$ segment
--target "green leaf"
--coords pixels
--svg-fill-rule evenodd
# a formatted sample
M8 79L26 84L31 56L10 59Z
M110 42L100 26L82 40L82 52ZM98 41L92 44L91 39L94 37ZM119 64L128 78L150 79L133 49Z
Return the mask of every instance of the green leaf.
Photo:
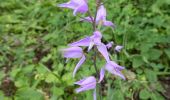
M164 51L169 58L170 60L170 49L165 49Z
M18 90L17 90L15 99L18 100L45 100L43 94L31 88L22 88Z
M55 82L59 82L58 78L54 75L50 73L49 72L46 76L46 77L45 81L49 83Z
M157 77L156 72L148 69L145 70L146 77L149 81L150 82L152 83L157 82Z
M143 64L144 64L144 61L143 61L141 56L137 55L133 57L133 61L132 61L134 69L135 68L137 68Z
M140 91L139 95L140 99L149 99L150 97L150 92L148 90L144 89Z
M53 86L52 91L53 95L58 97L64 94L64 89L61 87L57 87Z

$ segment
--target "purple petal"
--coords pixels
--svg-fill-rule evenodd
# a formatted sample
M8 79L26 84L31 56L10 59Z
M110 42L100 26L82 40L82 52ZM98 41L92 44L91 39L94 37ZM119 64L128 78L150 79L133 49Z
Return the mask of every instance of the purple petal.
M83 53L83 52L82 48L78 47L69 47L71 48L63 49L62 48L63 56L66 58L78 58L82 57Z
M66 3L60 4L57 6L62 7L69 8L74 10L73 14L75 15L79 12L80 13L86 13L88 10L87 0L71 0L71 1Z
M90 37L86 37L86 38L80 40L76 42L69 44L69 46L89 46L90 42Z
M90 42L88 49L88 52L93 48L94 44L94 42Z
M123 46L122 46L119 45L115 47L115 51L120 52L123 47Z
M110 21L103 21L103 25L106 26L110 26L114 28L116 26Z
M105 67L105 69L111 73L120 77L125 80L125 78L123 74L121 72L122 69L125 69L121 66L120 66L114 62L112 61L111 61L107 63Z
M79 20L82 21L86 21L92 23L93 21L92 20L93 19L94 21L94 16L92 19L90 18L91 17L86 17L82 19Z
M105 46L109 49L112 47L113 43L114 42L110 42Z
M90 37L92 41L93 41L95 45L100 45L101 44L102 34L101 35L100 31L95 31L91 37Z
M92 83L96 83L96 80L94 76L91 76L87 77L77 82L74 83L80 85L82 86L85 85Z
M103 56L107 62L110 61L109 55L106 47L104 44L100 44L102 45L98 45L97 48L98 50Z
M86 85L85 85L77 89L76 88L76 93L82 92L85 91L92 89L95 89L96 87L96 83L91 83Z
M94 34L94 37L99 38L101 39L102 37L102 35L100 31L96 31L92 34Z
M74 77L77 71L84 62L86 58L84 55L82 57L76 66L73 72L73 77Z
M87 5L81 5L79 6L75 9L74 10L73 15L76 16L77 12L81 13L85 13L89 10L88 9Z
M99 83L103 80L105 72L104 68L101 68L100 73L100 77L98 83Z
M97 13L96 21L97 23L101 20L106 20L106 10L103 5L101 5L98 10Z

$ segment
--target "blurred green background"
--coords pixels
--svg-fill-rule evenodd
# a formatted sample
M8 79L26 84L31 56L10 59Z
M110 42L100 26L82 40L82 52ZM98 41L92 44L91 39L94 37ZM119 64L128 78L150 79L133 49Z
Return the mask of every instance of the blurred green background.
M0 100L92 100L92 91L83 92L79 94L74 93L75 87L74 82L86 76L93 74L94 70L90 58L81 68L77 73L76 78L72 78L72 72L78 60L71 60L66 64L59 50L60 49L67 46L67 44L80 39L88 35L92 34L92 29L90 23L83 23L79 21L79 17L73 17L72 10L59 8L56 5L60 3L67 2L67 0L0 0ZM115 23L116 27L114 30L107 27L102 28L103 37L103 42L113 41L117 44L125 46L123 50L118 56L114 54L113 50L110 50L111 57L121 65L125 66L126 70L123 72L127 79L126 82L112 75L107 73L106 79L103 83L103 100L170 100L170 0L102 0L107 2L103 3L107 9L107 19ZM89 0L90 8L94 9L94 0ZM99 68L105 63L98 60L97 64Z

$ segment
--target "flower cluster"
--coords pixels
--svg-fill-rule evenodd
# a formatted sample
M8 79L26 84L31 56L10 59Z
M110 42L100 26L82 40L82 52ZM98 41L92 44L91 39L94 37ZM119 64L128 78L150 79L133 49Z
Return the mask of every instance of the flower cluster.
M70 48L62 49L63 55L66 58L78 58L80 59L75 68L73 72L73 78L76 74L76 73L81 66L85 61L86 60L86 56L82 48L83 47L87 48L87 52L89 52L94 48L99 51L105 60L106 64L101 69L99 75L100 75L97 79L93 76L90 76L83 79L77 82L74 83L81 86L77 89L76 90L77 93L88 90L93 89L95 90L96 86L96 84L101 82L104 78L105 72L105 70L109 72L114 75L118 76L125 80L125 78L123 74L120 72L125 68L115 63L117 62L112 61L109 56L108 49L112 48L113 42L111 42L105 45L101 40L102 39L102 35L100 31L97 29L95 29L92 35L84 38L76 42L71 43L68 45L69 47ZM97 12L95 17L94 17L90 15L87 17L80 19L83 21L89 22L91 23L95 23L95 26L99 25L104 26L114 27L115 26L111 21L107 21L106 18L106 10L103 4L101 2L98 6ZM72 0L66 3L60 4L59 3L59 7L63 7L73 9L73 15L76 15L77 13L81 13L83 14L87 12L88 12L88 7L87 0ZM114 48L115 52L120 52L123 47L124 46L117 46ZM94 91L94 98L96 98L95 95L96 94Z

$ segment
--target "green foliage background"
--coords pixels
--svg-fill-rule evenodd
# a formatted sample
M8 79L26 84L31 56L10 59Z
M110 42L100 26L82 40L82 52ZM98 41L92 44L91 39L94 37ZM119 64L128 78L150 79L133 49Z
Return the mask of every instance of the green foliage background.
M59 51L59 49L63 48L69 43L80 39L92 33L92 29L90 23L82 23L79 21L79 17L74 17L71 10L59 8L55 5L68 1L66 0L0 0L0 82L0 100L92 100L92 91L84 92L77 95L73 90L78 87L74 85L75 81L89 75L94 72L90 58L82 67L79 71L75 79L72 78L72 72L78 60L71 60L66 64ZM113 51L111 51L111 57L122 65L127 67L124 73L127 79L126 82L109 74L106 75L107 79L103 84L104 85L103 92L103 100L166 100L170 99L170 55L170 0L106 0L105 4L104 4L107 9L107 19L111 20L115 23L116 27L114 30L110 28L102 28L102 32L104 37L103 41L106 42L113 41L117 44L123 45L124 49L119 55L115 55ZM90 8L94 9L94 0L89 0ZM99 66L105 63L100 61L96 64Z

